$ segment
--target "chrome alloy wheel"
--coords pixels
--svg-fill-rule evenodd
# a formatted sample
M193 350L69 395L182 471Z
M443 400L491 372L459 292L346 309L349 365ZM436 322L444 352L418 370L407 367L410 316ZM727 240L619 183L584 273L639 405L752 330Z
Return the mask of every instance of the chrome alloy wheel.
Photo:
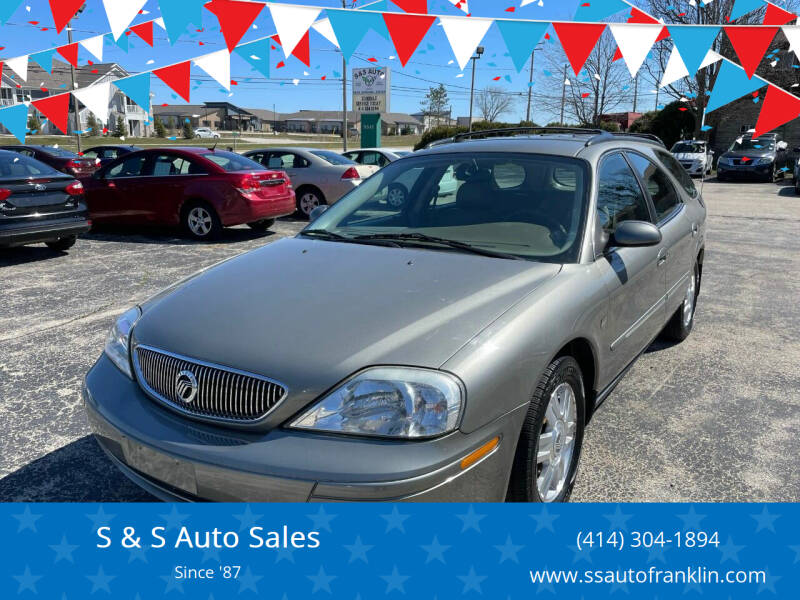
M567 484L567 478L570 472L575 448L577 424L577 408L574 390L569 383L560 383L552 392L545 412L545 416L537 447L537 489L543 502L552 502L561 494Z
M304 215L309 216L311 212L321 204L319 197L313 192L306 192L301 196L300 201L300 209Z
M696 294L696 282L697 276L694 271L691 276L689 285L688 287L683 305L683 326L688 329L691 324L694 314Z
M199 237L205 237L211 232L213 225L212 217L208 210L201 206L196 206L191 209L188 215L188 226L192 233Z

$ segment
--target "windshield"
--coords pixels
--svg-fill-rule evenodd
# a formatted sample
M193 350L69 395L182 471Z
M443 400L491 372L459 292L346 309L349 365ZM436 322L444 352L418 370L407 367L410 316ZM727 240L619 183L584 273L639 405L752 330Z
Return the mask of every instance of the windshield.
M362 236L391 236L402 245L418 245L404 238L416 236L420 246L426 243L418 238L426 236L457 242L487 251L545 262L575 262L578 258L588 196L589 176L585 161L573 158L528 154L476 153L411 157L389 165L340 200L309 226L310 230L353 239Z
M671 153L705 153L706 150L705 145L697 143L691 142L677 142L672 148Z
M201 155L206 159L216 164L224 170L229 172L258 170L259 171L266 170L263 165L243 156L233 153L225 151L216 151L214 152Z
M735 151L760 150L762 151L767 150L775 150L775 142L773 139L765 138L758 138L754 139L748 138L738 138L730 147L729 151Z
M310 153L320 158L333 165L355 165L356 163L349 159L341 155L331 151L319 150L314 150Z

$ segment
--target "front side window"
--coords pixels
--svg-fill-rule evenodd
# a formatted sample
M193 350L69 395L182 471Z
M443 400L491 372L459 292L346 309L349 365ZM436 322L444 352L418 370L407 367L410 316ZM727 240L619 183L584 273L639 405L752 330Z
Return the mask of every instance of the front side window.
M343 236L355 241L366 236L391 239L402 245L423 246L452 252L454 247L441 244L441 240L459 243L488 252L542 262L574 262L578 259L588 200L589 170L586 162L579 159L546 155L493 153L427 155L391 163L336 203L310 226L319 235ZM556 185L555 171L572 183L571 188ZM439 238L440 244L424 241L423 237Z
M664 172L655 164L641 155L630 153L628 157L640 176L651 198L656 211L656 221L660 221L670 214L680 203L680 198L676 190Z
M106 174L106 178L110 179L142 176L143 172L143 168L146 161L146 155L136 155L128 157L110 168Z
M267 166L271 169L282 169L303 168L308 167L310 163L305 158L293 153L283 153L273 152L268 155L269 157Z
M646 199L635 175L621 154L616 153L604 159L598 171L598 184L597 213L600 224L606 233L613 234L620 222L631 220L650 221L650 214Z
M158 177L185 175L190 174L192 163L188 160L182 157L173 155L164 154L155 156L148 173L149 176Z
M697 195L697 190L692 179L680 163L670 154L664 151L656 150L656 154L663 164L670 172L680 184L687 193L694 199Z

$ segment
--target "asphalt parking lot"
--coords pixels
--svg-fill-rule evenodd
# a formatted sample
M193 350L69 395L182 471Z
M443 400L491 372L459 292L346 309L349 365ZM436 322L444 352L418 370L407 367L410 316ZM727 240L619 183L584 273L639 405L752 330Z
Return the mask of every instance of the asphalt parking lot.
M774 184L722 183L710 180L703 191L709 210L709 236L695 330L687 341L675 347L656 342L629 373L594 418L587 431L581 470L573 498L578 501L800 501L800 258L800 202L789 182ZM101 351L107 331L118 314L176 280L220 260L298 232L303 222L283 219L265 236L243 227L227 230L219 243L194 243L169 230L146 231L100 230L82 238L69 254L55 255L43 246L0 251L0 501L132 501L153 499L119 474L91 439L80 397L81 379ZM311 310L324 310L324 299L309 298Z

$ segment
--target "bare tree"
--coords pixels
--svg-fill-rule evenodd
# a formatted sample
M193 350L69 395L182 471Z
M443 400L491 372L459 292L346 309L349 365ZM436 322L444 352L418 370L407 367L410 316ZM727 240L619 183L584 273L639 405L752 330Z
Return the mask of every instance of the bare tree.
M516 103L516 97L509 94L505 88L489 86L479 93L477 99L477 104L482 116L485 121L494 122L502 115L511 111Z

